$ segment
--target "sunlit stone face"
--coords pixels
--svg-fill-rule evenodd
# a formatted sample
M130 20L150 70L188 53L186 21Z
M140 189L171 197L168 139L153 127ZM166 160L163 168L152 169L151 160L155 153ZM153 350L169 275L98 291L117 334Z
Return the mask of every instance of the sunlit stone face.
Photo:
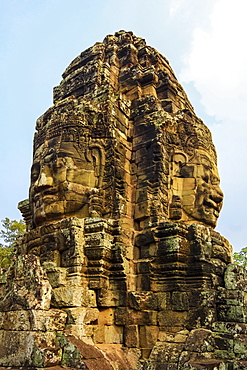
M96 164L89 152L88 156L78 148L76 143L68 142L63 142L56 145L54 141L42 145L38 152L35 156L31 171L30 201L32 205L32 211L34 223L37 227L51 220L58 220L67 217L75 216L80 217L84 217L88 216L88 201L90 192L93 188L97 187Z
M182 216L182 220L187 221L199 221L215 228L222 206L223 200L223 194L219 185L220 182L217 168L206 152L202 151L198 151L194 159L188 162L185 155L182 153L177 153L173 156L172 171L173 169L172 183L171 187L174 194L181 199Z

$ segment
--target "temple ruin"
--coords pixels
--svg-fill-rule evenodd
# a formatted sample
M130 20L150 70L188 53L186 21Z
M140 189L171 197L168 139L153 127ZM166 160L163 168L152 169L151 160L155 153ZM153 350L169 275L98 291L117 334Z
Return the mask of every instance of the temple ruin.
M54 88L54 104L37 120L30 182L29 199L18 203L27 225L27 233L18 242L16 254L10 267L0 279L0 368L29 369L149 370L202 369L234 370L247 368L247 334L246 313L247 287L246 270L232 263L232 248L228 241L214 230L222 205L223 199L217 167L217 157L210 131L197 116L166 58L131 32L119 31L90 47L73 60L63 73L60 85Z

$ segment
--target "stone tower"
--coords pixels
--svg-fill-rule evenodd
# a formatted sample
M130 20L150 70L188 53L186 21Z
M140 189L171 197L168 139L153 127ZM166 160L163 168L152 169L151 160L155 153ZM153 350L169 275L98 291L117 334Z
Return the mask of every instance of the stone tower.
M216 153L209 130L196 115L183 89L177 80L167 60L153 48L131 32L119 31L81 53L65 70L62 82L54 90L54 104L37 120L29 199L20 203L19 207L27 223L27 234L18 242L16 255L11 266L1 279L0 326L0 366L31 369L60 368L103 370L222 369L247 369L246 346L245 271L231 263L231 245L214 230L222 205L223 195L219 185Z

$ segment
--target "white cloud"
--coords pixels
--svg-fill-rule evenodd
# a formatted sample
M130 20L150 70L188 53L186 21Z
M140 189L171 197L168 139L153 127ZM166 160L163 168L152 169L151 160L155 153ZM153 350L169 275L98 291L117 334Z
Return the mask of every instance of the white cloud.
M184 7L186 0L178 0L176 1L172 0L170 5L169 14L172 17L176 15L181 9L182 8Z
M237 0L233 2L229 0L218 0L215 5L212 13L210 17L211 23L210 32L198 27L194 31L192 47L190 52L185 58L185 62L186 66L182 72L180 78L185 82L194 81L195 87L201 94L202 98L202 102L205 107L208 114L214 115L220 120L229 119L234 120L245 119L245 108L247 104L246 86L247 82L247 48L245 47L247 30L246 14L247 6L246 0Z
M245 245L247 238L247 232L244 217L247 206L247 193L246 189L247 179L247 172L245 168L247 161L247 152L246 148L247 138L246 112L247 102L246 88L247 84L247 52L246 43L247 27L246 16L247 4L246 0L216 0L209 17L209 27L202 26L194 28L193 39L190 50L184 58L184 67L180 76L181 82L192 82L201 96L201 101L207 113L217 119L218 123L210 127L217 148L222 185L225 195L225 205L219 221L220 232L230 240L237 249Z

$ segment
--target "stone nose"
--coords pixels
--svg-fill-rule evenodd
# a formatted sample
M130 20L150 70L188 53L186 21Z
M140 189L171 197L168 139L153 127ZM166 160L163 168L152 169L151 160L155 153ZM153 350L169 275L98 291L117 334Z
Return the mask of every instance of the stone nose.
M212 190L210 196L211 199L216 203L221 203L223 200L223 193L220 187L219 186L215 186Z
M49 170L48 166L44 166L41 170L38 178L35 183L35 185L34 187L36 191L40 191L42 190L50 187L53 186L53 177L52 179L50 168Z

